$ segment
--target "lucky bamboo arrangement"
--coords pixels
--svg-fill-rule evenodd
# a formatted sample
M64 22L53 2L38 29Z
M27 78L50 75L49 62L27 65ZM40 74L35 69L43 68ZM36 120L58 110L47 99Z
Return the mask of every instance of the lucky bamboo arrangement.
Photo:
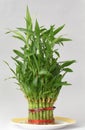
M59 50L54 47L58 45L59 46L64 44L62 43L66 41L66 42L71 40L72 39L64 38L62 35L58 36L57 35L64 27L64 25L60 26L56 30L54 25L50 26L49 30L44 27L39 25L38 21L36 19L35 26L34 28L33 26L32 19L31 19L29 11L27 6L25 21L26 23L26 28L17 28L16 30L10 31L7 33L11 32L13 33L13 37L18 39L24 42L24 44L20 49L22 50L13 50L16 55L16 56L11 58L16 62L16 71L11 68L10 68L18 82L20 89L24 94L29 104L28 117L28 123L37 124L47 124L54 123L54 118L53 111L55 107L53 105L57 98L62 87L66 85L70 85L67 81L63 81L64 76L69 72L73 72L71 71L73 70L67 67L69 66L75 62L75 60L65 61L59 61L60 55L58 51Z

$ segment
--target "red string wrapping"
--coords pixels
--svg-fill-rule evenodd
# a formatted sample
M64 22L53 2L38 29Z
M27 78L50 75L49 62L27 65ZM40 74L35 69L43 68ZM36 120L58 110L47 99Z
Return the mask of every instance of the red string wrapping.
M29 109L29 112L40 112L46 110L53 110L57 107L54 106L52 107L41 108L33 109Z
M28 120L28 123L33 124L47 124L55 122L54 121L54 119L50 120Z

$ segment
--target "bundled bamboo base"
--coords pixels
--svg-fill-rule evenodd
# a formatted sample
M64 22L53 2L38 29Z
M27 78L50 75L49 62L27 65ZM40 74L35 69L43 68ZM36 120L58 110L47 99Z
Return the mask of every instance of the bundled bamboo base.
M54 122L54 120L53 111L55 107L53 107L54 101L51 99L42 99L38 100L30 100L29 103L29 112L28 123L35 124L53 124Z

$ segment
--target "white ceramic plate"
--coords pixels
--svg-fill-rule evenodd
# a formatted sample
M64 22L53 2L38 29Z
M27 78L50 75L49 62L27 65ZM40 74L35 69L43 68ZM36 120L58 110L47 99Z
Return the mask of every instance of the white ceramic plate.
M28 130L26 129L31 130L54 130L60 128L67 127L65 126L71 125L76 123L76 121L72 119L63 117L55 117L55 124L43 125L29 124L25 123L27 122L27 118L15 118L11 120L11 123L19 127Z

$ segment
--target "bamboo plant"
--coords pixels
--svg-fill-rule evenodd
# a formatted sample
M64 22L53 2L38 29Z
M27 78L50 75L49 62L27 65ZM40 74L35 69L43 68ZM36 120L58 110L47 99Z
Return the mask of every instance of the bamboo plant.
M35 25L33 26L32 20L29 11L28 7L27 7L25 20L26 26L23 28L17 28L14 30L9 31L8 33L12 32L13 34L12 36L20 40L24 43L20 50L13 50L16 56L11 58L16 62L16 71L11 68L10 68L13 73L14 77L17 79L20 89L24 94L27 100L29 105L27 106L29 107L28 112L28 123L39 124L47 124L54 123L54 114L53 116L54 103L57 99L59 94L62 87L62 86L71 85L66 81L64 81L64 77L67 73L72 72L73 72L71 68L68 67L76 61L74 60L62 61L58 60L60 59L60 55L58 51L59 50L55 48L58 46L63 46L64 42L67 42L72 40L67 38L66 38L61 35L56 35L64 28L65 24L55 29L55 25L51 25L48 29L43 26L40 26L37 20L35 21Z

